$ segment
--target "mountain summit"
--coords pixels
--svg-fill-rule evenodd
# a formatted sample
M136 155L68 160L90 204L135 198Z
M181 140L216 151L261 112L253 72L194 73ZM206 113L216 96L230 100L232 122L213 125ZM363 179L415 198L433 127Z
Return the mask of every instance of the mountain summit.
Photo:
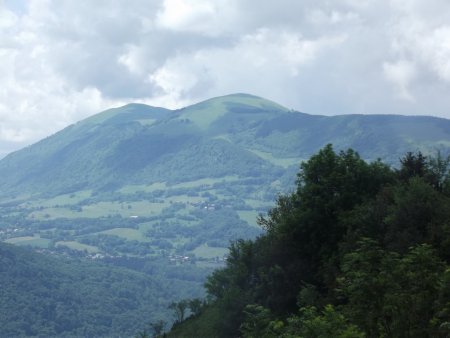
M389 162L394 162L407 151L421 150L426 153L440 151L448 154L450 134L450 120L431 117L413 117L389 115L376 115L315 116L289 110L274 102L249 94L234 94L210 99L178 110L172 110L139 104L131 104L118 108L110 109L79 122L31 146L11 154L0 161L0 188L3 194L44 193L52 195L82 190L113 190L131 184L149 184L157 182L176 183L208 178L217 178L233 175L244 178L272 177L271 182L281 175L280 170L292 167L296 169L301 161L328 143L333 143L337 149L352 147L367 159L381 158Z

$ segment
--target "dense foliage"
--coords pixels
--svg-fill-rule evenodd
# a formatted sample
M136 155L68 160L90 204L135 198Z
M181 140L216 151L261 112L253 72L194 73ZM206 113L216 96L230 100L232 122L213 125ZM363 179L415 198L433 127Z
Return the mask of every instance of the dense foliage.
M266 232L255 240L240 240L232 243L226 267L213 273L206 283L209 301L200 313L174 325L170 337L373 337L449 337L450 330L450 159L425 157L421 154L406 153L397 171L380 162L366 163L353 150L337 153L328 145L301 165L295 193L278 197L277 205L266 216L259 219Z
M13 246L8 244L0 243L0 337L127 337L144 328L147 323L162 320L169 321L171 314L167 308L171 299L199 296L195 287L190 288L191 282L178 280L166 275L171 271L150 271L146 274L124 268L107 265L92 261L79 260L71 258L55 257L35 253L28 249Z

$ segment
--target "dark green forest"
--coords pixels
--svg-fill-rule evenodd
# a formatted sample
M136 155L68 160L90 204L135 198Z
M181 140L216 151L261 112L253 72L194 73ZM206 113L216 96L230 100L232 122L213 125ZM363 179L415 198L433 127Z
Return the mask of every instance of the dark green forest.
M191 277L196 278L195 271L170 267L163 269L163 265L146 261L142 267L136 267L135 271L129 268L114 266L118 265L60 256L55 257L36 253L30 249L0 243L0 337L129 337L145 327L146 323L160 320L169 321L172 312L168 308L171 299L197 297L201 295L198 291L197 282L186 280ZM124 261L122 265L129 267L132 263ZM173 273L181 275L184 271L184 280Z
M441 156L427 157L419 153L406 153L396 170L379 161L367 163L353 150L335 152L330 144L301 165L295 191L278 197L276 206L258 220L265 232L254 240L240 240L232 242L226 266L210 275L206 283L207 299L186 318L178 316L168 337L400 337L450 337L450 184L449 159Z

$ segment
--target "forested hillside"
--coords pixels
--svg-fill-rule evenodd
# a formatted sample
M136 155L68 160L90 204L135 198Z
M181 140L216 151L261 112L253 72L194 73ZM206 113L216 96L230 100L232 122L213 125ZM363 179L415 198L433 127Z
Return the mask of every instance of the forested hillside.
M226 267L216 271L209 277L206 286L208 294L206 305L186 320L175 324L168 337L418 337L450 337L450 183L449 160L440 156L426 157L419 153L407 153L402 159L398 170L394 170L381 162L366 163L352 150L336 153L330 144L301 165L295 193L279 196L276 206L266 216L258 220L266 232L255 240L238 240L231 245Z
M199 297L195 283L167 276L160 270L151 272L152 265L147 267L147 274L124 268L103 264L99 262L87 261L64 257L52 257L8 244L0 243L0 337L130 337L135 332L144 328L147 323L161 320L170 321L172 315L168 309L170 302L178 297Z

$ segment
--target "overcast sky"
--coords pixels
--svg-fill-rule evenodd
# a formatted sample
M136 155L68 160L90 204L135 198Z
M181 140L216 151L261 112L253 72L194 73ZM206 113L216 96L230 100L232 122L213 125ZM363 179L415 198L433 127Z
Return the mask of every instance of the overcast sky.
M147 0L0 0L0 156L45 137L72 123L105 109L131 102L140 102L170 108L177 108L215 96L244 92L265 97L290 108L312 114L385 113L438 116L450 118L450 0Z

